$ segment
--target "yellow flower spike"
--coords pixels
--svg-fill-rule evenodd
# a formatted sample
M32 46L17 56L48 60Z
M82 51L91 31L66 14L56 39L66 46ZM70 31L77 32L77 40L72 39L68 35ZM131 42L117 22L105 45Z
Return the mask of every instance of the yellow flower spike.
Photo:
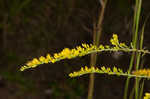
M53 56L52 56L49 54L48 53L46 57L41 56L41 57L37 59L33 59L32 61L27 62L25 67L21 67L22 70L38 66L39 65L45 63L54 63L61 60L66 59L72 59L72 58L84 56L89 54L101 52L106 51L124 51L131 52L135 51L145 53L143 54L149 53L150 55L150 52L143 49L143 50L134 49L131 47L126 46L125 43L119 43L118 36L115 34L113 34L113 35L110 41L111 41L112 45L115 45L113 46L105 45L101 45L97 46L92 44L86 44L84 43L80 46L75 47L74 49L64 48L61 52L53 54ZM101 72L109 72L109 70L107 70L104 66L102 69L101 67ZM85 67L84 70L86 70L88 72L92 70L93 69L89 68ZM146 75L150 75L150 73L148 74ZM118 72L120 72L119 69ZM98 71L96 68L95 69Z
M89 68L86 66L83 68L82 66L80 70L69 74L70 77L75 77L80 76L85 74L94 73L102 73L100 74L104 73L114 75L121 75L121 74L119 71L118 73L114 72L109 68L107 68L103 67L105 66L101 67L101 69L98 68L93 66ZM125 73L122 73L122 75L125 74ZM119 68L118 67L118 69L119 69ZM127 75L128 74L126 74L126 75Z
M93 67L88 68L86 65L85 67L81 67L81 69L80 70L69 74L70 77L75 77L80 76L85 74L94 73L104 74L113 75L122 76L135 77L146 78L150 78L150 73L147 73L148 72L150 72L150 70L148 69L146 73L147 74L143 74L142 70L137 71L139 72L138 75L134 75L138 72L136 71L135 73L135 71L131 73L127 72L123 72L123 70L119 68L115 67L114 66L111 70L109 67L107 68L103 66L102 65L101 69L98 68L93 66ZM140 73L142 74L139 74Z

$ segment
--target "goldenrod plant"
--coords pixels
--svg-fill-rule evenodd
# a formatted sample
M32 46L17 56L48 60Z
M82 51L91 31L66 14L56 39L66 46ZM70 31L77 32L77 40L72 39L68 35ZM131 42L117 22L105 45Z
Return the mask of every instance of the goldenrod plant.
M66 59L71 59L77 57L79 57L94 53L98 53L106 51L112 52L116 51L133 52L140 52L144 54L148 53L149 55L150 53L148 50L146 50L140 49L142 50L135 49L132 47L132 43L131 46L128 46L124 43L120 43L118 39L118 36L115 34L113 34L113 36L110 40L111 44L112 44L111 46L107 45L102 45L102 44L98 46L96 46L92 44L82 44L82 46L77 46L77 47L72 49L66 48L64 48L61 52L57 53L52 54L54 55L48 54L44 57L45 56L42 56L38 58L33 58L33 60L29 61L23 66L21 66L20 70L23 71L26 69L30 68L34 68L38 66L38 65L50 63L54 63L61 60Z
M133 48L132 43L128 47L126 44L119 41L117 34L113 34L112 38L110 40L111 45L102 45L102 44L98 46L91 44L82 44L81 46L77 46L77 47L72 49L66 48L64 48L61 52L57 53L52 54L54 55L48 54L44 57L45 56L42 56L38 58L33 58L33 60L29 61L23 66L21 66L20 71L23 71L30 68L34 68L42 64L53 63L66 59L72 59L77 57L81 57L89 54L96 53L100 53L105 51L114 52L118 51L129 52L136 52L144 54L142 55L149 54L150 54L150 52L148 50L142 49L138 50L138 49ZM84 66L86 67L81 67L81 69L80 70L69 74L70 77L77 77L86 74L93 73L104 74L113 75L130 77L139 78L145 78L150 79L150 69L145 69L133 70L132 72L128 71L124 72L122 69L118 68L115 65L112 69L107 66L103 66L99 69L98 67L93 66L89 68L88 66ZM147 97L149 96L146 94L147 95L143 98L145 99L149 99L150 98L144 98Z
M72 59L77 57L81 57L86 55L91 54L91 63L87 66L81 67L80 71L75 71L69 74L70 77L77 77L81 76L85 74L91 74L90 78L91 84L89 82L90 88L89 86L88 99L92 99L93 98L94 78L94 73L101 74L106 74L110 75L123 76L127 77L126 83L125 86L123 99L133 99L150 99L150 93L146 93L144 97L143 96L144 83L145 79L148 80L150 79L150 69L144 69L141 65L141 57L145 55L146 54L150 54L150 51L144 49L143 46L144 32L145 24L147 20L145 21L140 33L139 27L140 19L141 14L142 0L135 0L134 13L133 23L132 30L132 39L130 45L125 44L124 42L120 42L117 35L113 34L112 38L110 40L110 45L105 45L99 44L101 32L102 32L102 23L104 15L104 11L107 3L107 0L100 0L103 9L102 10L97 23L94 28L95 28L93 34L93 43L91 44L82 44L72 49L66 48L64 48L61 52L52 54L47 54L46 56L42 56L38 58L34 58L26 63L24 64L26 65L21 66L20 71L23 71L30 68L34 68L42 64L53 63L66 59ZM109 68L112 66L103 66L99 67L98 65L96 68L96 58L97 54L94 53L111 52L118 52L120 51L129 53L131 53L131 57L128 69L127 71L122 70L122 69L115 66L113 68ZM130 82L130 78L135 78L135 83L131 93L127 91L130 89L128 87ZM142 82L141 80L142 77Z
M81 67L81 69L80 70L69 74L70 77L76 77L86 74L92 73L105 74L112 75L123 76L134 77L141 78L145 78L149 79L150 77L150 70L148 69L141 69L137 71L132 71L134 72L130 73L127 71L128 72L123 72L123 70L114 66L112 69L108 67L104 66L100 67L102 68L100 69L96 67L94 67L88 68L86 65L85 67Z

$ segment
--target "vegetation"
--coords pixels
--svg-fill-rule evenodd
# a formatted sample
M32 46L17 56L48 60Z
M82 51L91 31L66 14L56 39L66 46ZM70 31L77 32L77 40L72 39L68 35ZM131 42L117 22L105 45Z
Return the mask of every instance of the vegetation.
M68 0L64 1L60 0L35 0L37 1L29 0L0 0L0 29L1 33L0 35L1 39L0 60L0 97L3 99L20 99L24 98L41 99L45 98L54 99L81 99L87 97L87 99L99 99L100 96L103 99L109 98L114 99L149 99L149 91L148 93L149 86L150 70L148 66L149 64L149 36L150 38L149 29L148 14L150 10L149 6L150 2L149 0L144 1L140 0L104 0L84 1ZM26 60L27 62L22 65ZM21 64L19 66L15 64ZM115 86L111 86L112 83ZM118 34L111 34L116 33Z

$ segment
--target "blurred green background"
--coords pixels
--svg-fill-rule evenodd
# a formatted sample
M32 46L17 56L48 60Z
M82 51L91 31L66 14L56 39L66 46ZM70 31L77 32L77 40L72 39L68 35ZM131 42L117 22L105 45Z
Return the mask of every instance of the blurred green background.
M88 75L76 78L69 78L68 73L78 69L82 66L89 65L90 56L86 56L69 60L60 61L55 64L42 65L34 69L30 69L23 72L19 71L20 66L25 65L23 64L35 57L43 56L50 52L52 54L61 51L64 47L72 48L83 43L92 43L92 34L93 24L97 22L98 15L101 8L99 0L0 0L0 46L1 44L0 53L0 99L86 99L87 95L88 85ZM103 44L109 44L109 40L113 33L117 33L120 40L126 42L128 45L131 40L132 36L132 25L134 9L134 0L108 0L103 25L103 32L102 37L100 42ZM96 75L94 99L122 99L123 95L123 90L126 78L120 76L119 78L115 76L109 77L106 75ZM100 66L104 65L107 66L113 66L115 65L124 69L125 70L127 69L129 64L130 54L122 53L103 53L99 55L97 65ZM141 15L141 26L144 22L145 18L149 15L150 11L150 0L143 0L143 3ZM150 25L149 20L145 28L144 40L144 44L145 48L150 49L150 32ZM149 66L149 57L147 54L143 59L144 66ZM147 80L146 88L150 90L150 86ZM132 87L133 82L131 82Z

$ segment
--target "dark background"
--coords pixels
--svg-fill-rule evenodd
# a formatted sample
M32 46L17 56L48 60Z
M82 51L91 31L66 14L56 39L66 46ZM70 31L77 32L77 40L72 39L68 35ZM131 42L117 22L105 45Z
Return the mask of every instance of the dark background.
M100 8L99 0L0 0L0 46L0 99L86 99L87 95L88 87L88 75L83 76L75 78L69 78L68 75L71 71L79 70L81 66L89 65L90 61L90 55L69 60L64 60L53 64L41 65L36 68L27 70L23 72L19 71L20 66L25 65L23 64L35 57L43 56L49 53L54 54L52 53L60 52L64 47L72 48L83 43L92 43L92 35L93 23L96 23L99 14ZM132 36L132 26L134 10L134 0L109 0L105 11L105 15L103 23L103 31L101 39L101 44L110 44L109 41L113 33L117 33L120 41L130 44ZM125 82L126 78L122 77L103 75L96 75L95 86L94 99L122 99L123 95ZM97 62L97 66L99 67L104 65L109 67L116 66L122 68L126 71L128 68L131 53L100 53ZM140 29L145 20L148 16L150 12L150 0L143 0L140 23ZM150 24L148 19L145 29L144 40L144 48L150 49L150 33ZM149 66L149 55L145 55L145 56L142 60L144 68ZM148 92L150 89L149 83L147 80L145 83L144 91ZM134 79L132 79L130 85L130 92L133 85Z

